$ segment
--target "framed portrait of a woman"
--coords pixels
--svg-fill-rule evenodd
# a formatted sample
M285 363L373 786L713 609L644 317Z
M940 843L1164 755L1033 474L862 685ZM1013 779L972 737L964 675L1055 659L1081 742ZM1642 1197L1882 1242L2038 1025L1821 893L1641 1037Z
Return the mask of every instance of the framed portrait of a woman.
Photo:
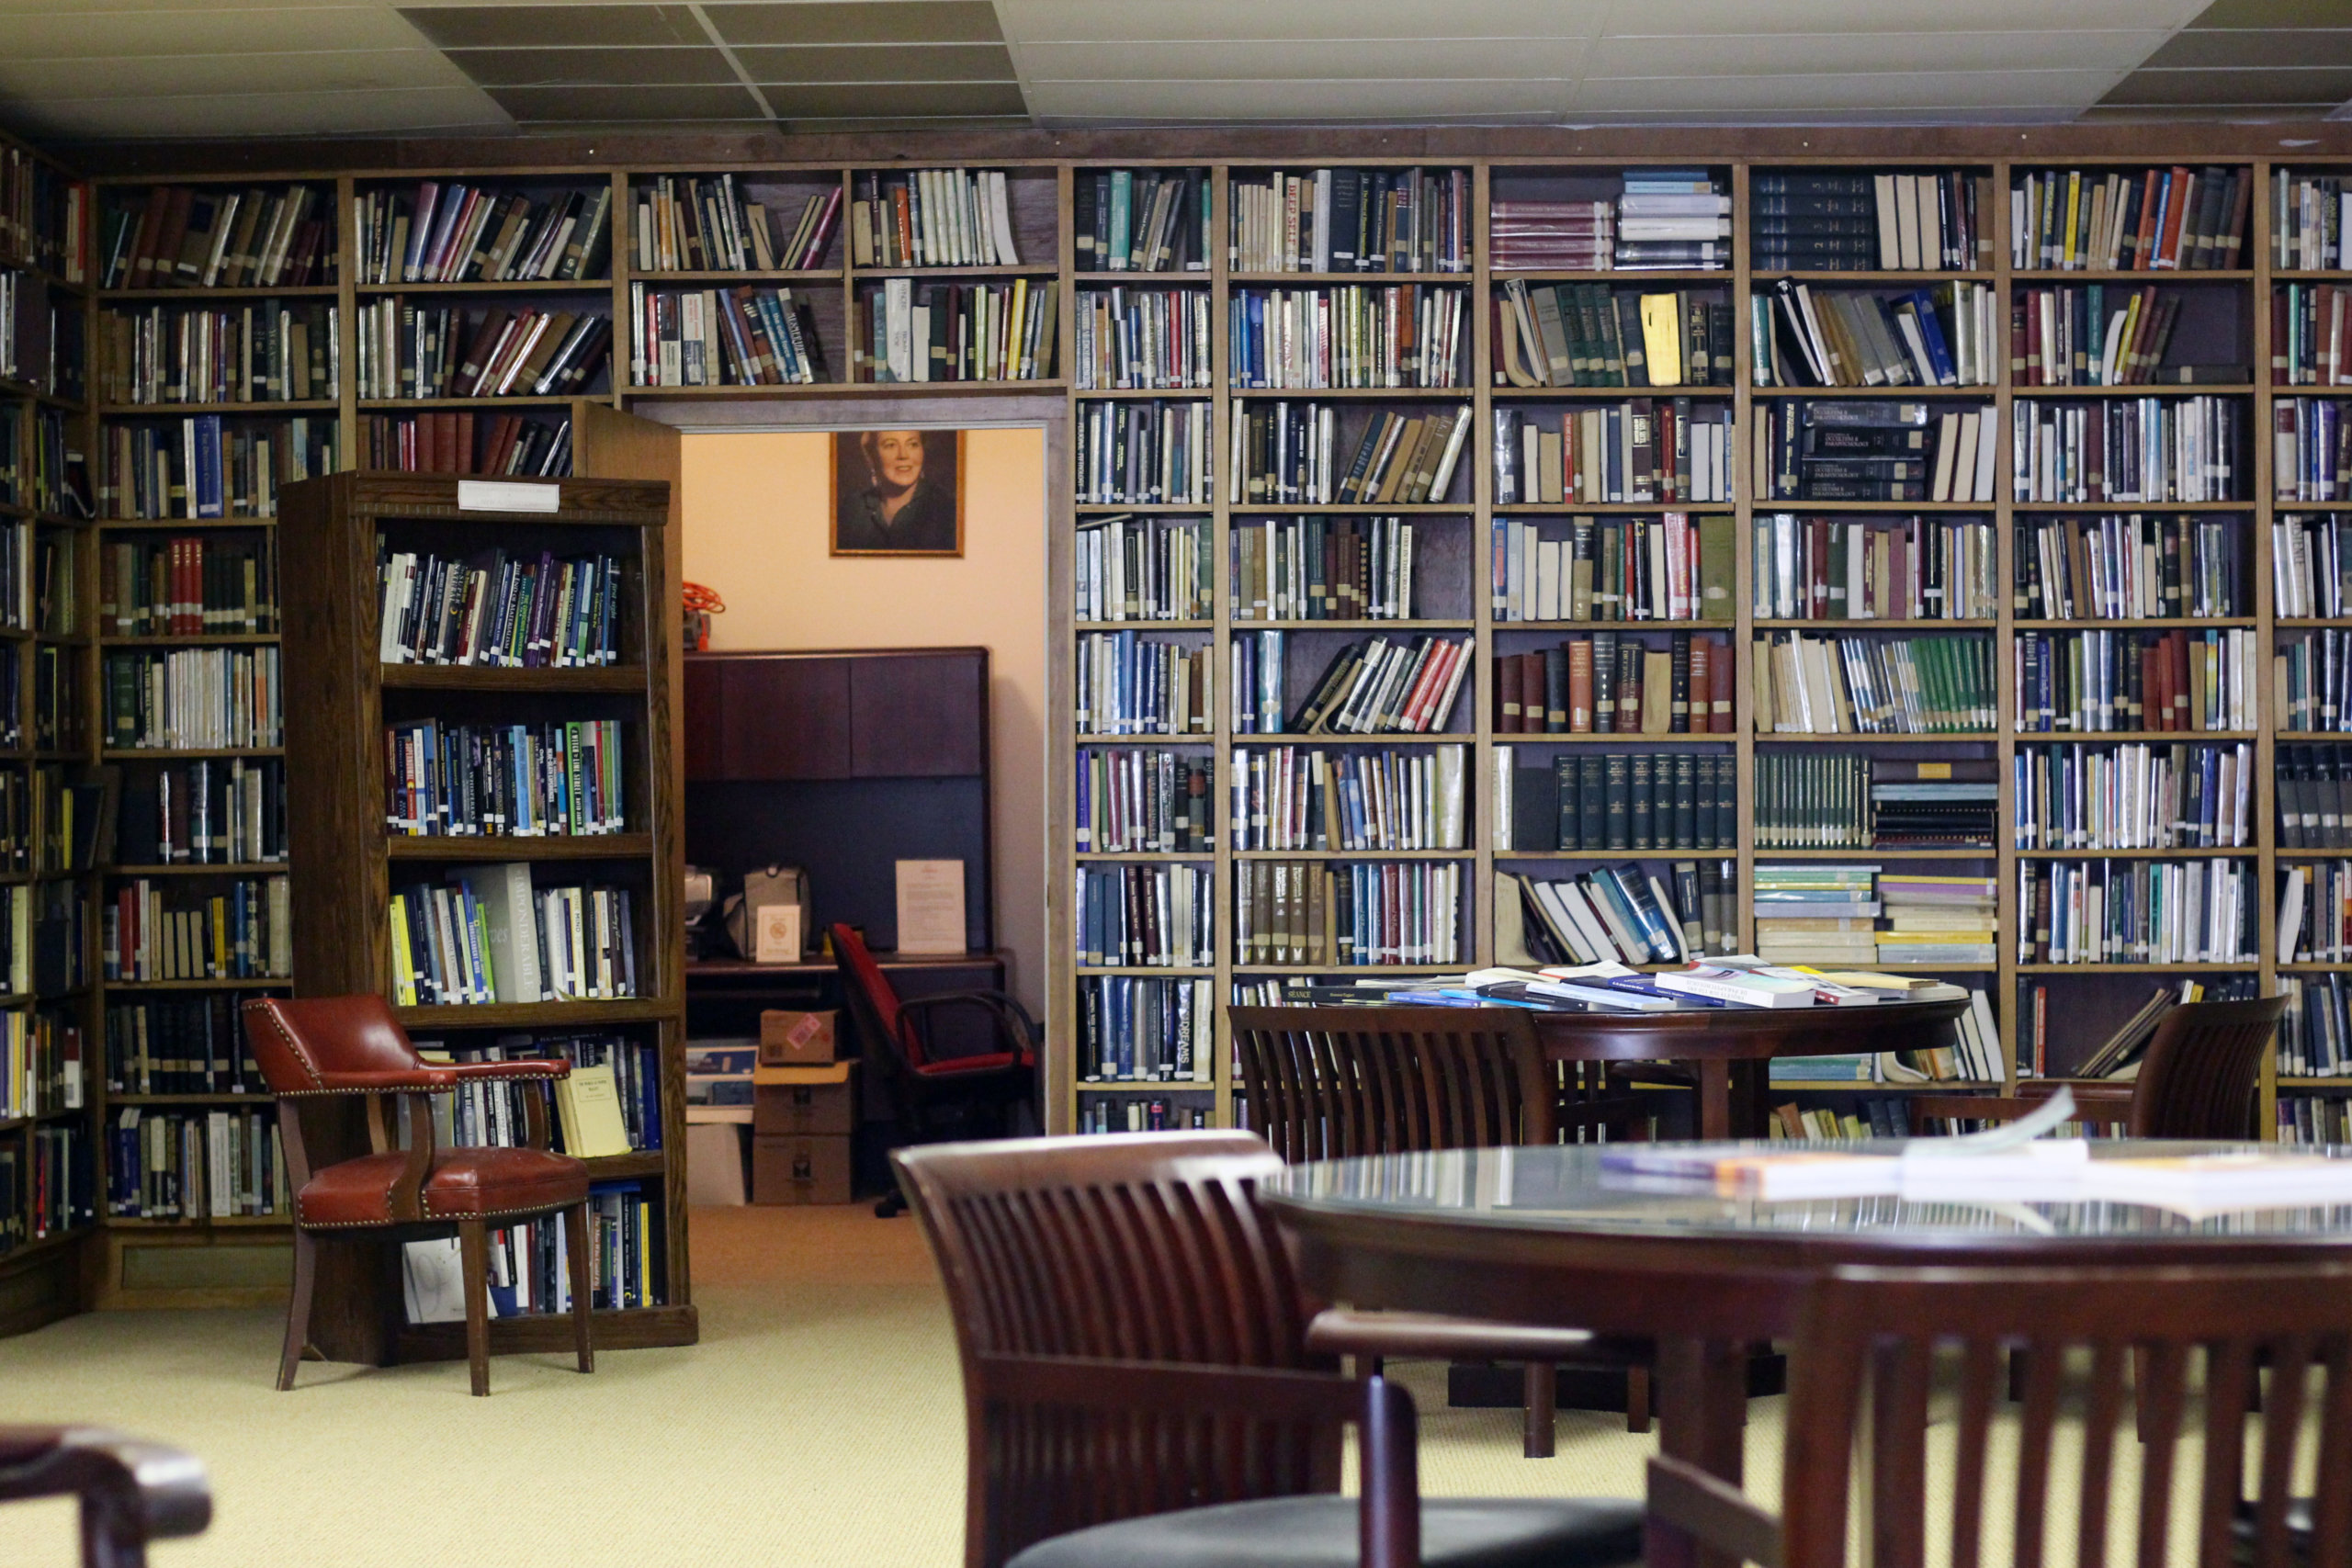
M831 556L959 557L963 554L962 432L954 430L869 430L835 432L833 435Z

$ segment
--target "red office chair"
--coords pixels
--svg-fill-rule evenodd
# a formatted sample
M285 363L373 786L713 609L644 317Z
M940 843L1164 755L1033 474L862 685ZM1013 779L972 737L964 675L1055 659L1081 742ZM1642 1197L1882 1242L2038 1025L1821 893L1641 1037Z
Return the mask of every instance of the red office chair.
M79 1499L83 1568L142 1568L150 1540L197 1535L207 1528L212 1511L206 1469L194 1456L175 1449L96 1427L0 1426L0 1501L67 1495Z
M880 1071L901 1145L1019 1134L1022 1111L1034 1111L1036 1089L1036 1055L1043 1032L1015 998L998 990L963 991L901 1001L857 933L845 924L831 927L833 950L865 1059ZM932 1048L934 1010L956 1007L976 1010L988 1018L999 1048L989 1053L942 1057ZM905 1210L906 1199L895 1186L875 1207L877 1217L890 1217Z

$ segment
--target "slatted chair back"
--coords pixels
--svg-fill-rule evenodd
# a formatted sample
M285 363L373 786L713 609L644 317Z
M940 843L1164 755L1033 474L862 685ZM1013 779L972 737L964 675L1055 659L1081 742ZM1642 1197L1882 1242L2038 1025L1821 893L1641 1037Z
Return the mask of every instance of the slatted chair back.
M1251 1126L1287 1161L1555 1142L1558 1137L1560 1087L1523 1009L1403 1007L1235 1007L1229 1016Z
M2126 1130L2129 1136L2154 1138L2243 1140L2256 1136L2260 1068L2269 1052L2287 998L2271 998L2254 1000L2182 1004L2165 1015L2148 1044L2136 1078Z
M1261 1140L1244 1133L1204 1132L941 1145L897 1153L902 1184L927 1230L945 1282L963 1360L967 1411L967 1568L993 1568L1035 1541L1102 1522L1197 1506L1339 1489L1341 1422L1279 1417L1278 1383L1337 1368L1303 1344L1309 1310L1281 1235L1255 1199L1255 1182L1281 1164ZM1246 1387L1218 1414L1170 1405L1165 1385L1204 1368L1267 1382L1268 1404L1252 1408ZM1130 1408L1080 1408L1053 1395L1070 1371L1069 1358L1088 1358L1084 1374L1098 1394L1131 1383L1137 1396Z
M1818 1285L1801 1321L1792 1369L1780 1568L1844 1568L1852 1484L1864 1498L1863 1559L1877 1568L1923 1568L1932 1530L1948 1530L1950 1568L1976 1568L1988 1560L2040 1568L2055 1546L2062 1562L2106 1564L2110 1534L2127 1538L2123 1560L2149 1568L2193 1557L2201 1568L2300 1568L2352 1563L2352 1265L2145 1269L1949 1270L1837 1269ZM1951 1517L1935 1521L1927 1476L1929 1412L1939 1349L1957 1384ZM2046 1539L2045 1510L2064 1476L2058 1430L2077 1411L2083 1438L2075 1497L2054 1500L2075 1518L2071 1551ZM2027 1350L2013 1462L1992 1437L2007 1376L2005 1351ZM2193 1488L2196 1540L2174 1546L2174 1497ZM2011 1534L2008 1545L1987 1538L1987 1506ZM2249 1465L2248 1420L2258 1422L2258 1461ZM2316 1498L2312 1517L2297 1518L2296 1495ZM2182 1438L2194 1433L2202 1448L2191 1469ZM2129 1418L2136 1384L2141 1441Z

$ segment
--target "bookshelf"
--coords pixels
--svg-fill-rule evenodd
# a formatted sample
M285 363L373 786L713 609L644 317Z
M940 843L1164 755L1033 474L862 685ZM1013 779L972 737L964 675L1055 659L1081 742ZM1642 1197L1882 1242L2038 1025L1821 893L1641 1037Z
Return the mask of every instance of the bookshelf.
M289 488L280 532L288 593L288 762L305 784L288 802L292 845L303 863L341 867L334 878L296 878L294 951L302 990L312 995L370 991L388 996L412 1036L458 1052L492 1045L543 1049L587 1034L607 1036L648 1062L662 1145L590 1160L592 1181L648 1204L651 1232L625 1238L646 1252L651 1299L599 1306L599 1341L613 1347L691 1343L696 1331L687 1264L682 1139L684 1116L680 824L673 788L673 582L668 563L669 495L664 485L611 479L523 482L542 509L500 510L521 502L451 476L348 472ZM610 562L610 660L575 667L381 662L378 639L379 542L395 554L463 560L484 549ZM544 836L403 834L388 825L388 736L428 721L443 726L535 727L598 721L616 727L598 775L618 785L597 817L611 830ZM376 1361L462 1354L453 1325L403 1325L392 1276L329 1252L321 1265L333 1304L321 1347L336 1358ZM528 927L516 925L494 987L405 957L402 940L432 924L435 889L455 904L457 888L503 908L499 921L571 919L572 935L547 942L552 972L532 987ZM563 1337L563 1319L536 1311L495 1320L492 1336L509 1348L528 1348ZM328 1111L311 1133L334 1151L364 1145L363 1132ZM571 888L583 889L577 909L559 902Z

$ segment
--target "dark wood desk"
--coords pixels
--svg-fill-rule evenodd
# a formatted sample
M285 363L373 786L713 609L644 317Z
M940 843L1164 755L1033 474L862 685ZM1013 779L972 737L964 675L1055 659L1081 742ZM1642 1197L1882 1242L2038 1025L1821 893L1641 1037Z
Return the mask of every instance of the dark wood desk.
M823 1010L845 1009L836 967L831 959L814 959L796 964L758 964L736 958L693 960L684 965L688 1037L705 1039L758 1034L760 1012L770 1010ZM971 989L1002 989L1007 958L1001 951L938 956L876 954L881 968L902 1000ZM935 1046L943 1056L997 1049L983 1018L956 1016L969 1010L951 1009L939 1021Z
M1918 1049L1946 1043L1941 1032L1969 1006L1962 998L1934 1001L1781 1010L1734 1007L1646 1013L1598 1010L1534 1013L1537 1035L1553 1060L1619 1062L1664 1061L1690 1064L1697 1074L1700 1137L1762 1136L1765 1132L1767 1065L1771 1057Z

